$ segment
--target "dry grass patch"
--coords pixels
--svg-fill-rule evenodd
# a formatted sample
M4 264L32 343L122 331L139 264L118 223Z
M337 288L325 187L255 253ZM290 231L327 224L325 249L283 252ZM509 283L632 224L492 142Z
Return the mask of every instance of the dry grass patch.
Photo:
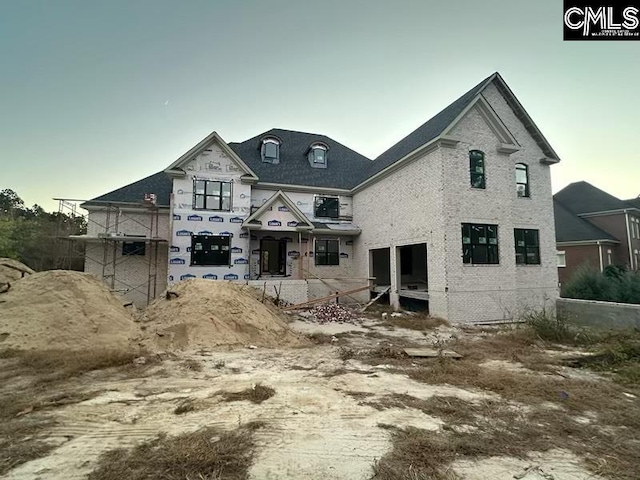
M402 348L392 345L382 345L372 349L356 349L349 347L341 347L338 352L340 359L344 361L354 359L372 365L376 365L384 363L390 363L391 360L407 359L409 358Z
M187 399L177 404L179 405L175 408L173 413L177 415L181 415L195 410L195 404L193 400L191 399Z
M248 478L248 472L253 460L255 449L253 431L262 425L251 424L230 432L222 433L212 428L205 428L195 432L173 437L162 436L155 440L138 446L131 450L119 449L108 452L100 457L97 468L87 476L89 480L147 480L151 479L174 480L214 480L218 479L233 480L244 480Z
M246 400L256 404L259 404L275 395L276 391L271 387L263 385L258 383L252 387L238 392L220 392L224 401L229 402Z
M45 418L13 419L4 417L0 423L0 475L3 475L20 465L27 462L46 455L55 447L38 439L38 434L45 428L51 424L51 421Z
M188 359L184 361L183 361L180 366L182 369L195 372L199 372L203 370L203 366L202 366L201 362L198 361L193 359Z
M314 332L316 333L312 333L307 336L312 343L318 345L331 344L333 340L333 336L328 334L319 332Z
M421 313L419 314L406 314L399 316L390 316L380 324L382 325L419 331L423 331L432 330L440 326L449 326L450 324L442 318L429 316L428 314Z

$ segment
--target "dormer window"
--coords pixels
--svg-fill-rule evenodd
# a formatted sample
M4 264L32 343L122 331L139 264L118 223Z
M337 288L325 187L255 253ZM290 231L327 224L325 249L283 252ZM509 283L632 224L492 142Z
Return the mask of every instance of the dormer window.
M310 148L308 154L308 159L310 163L313 168L327 168L327 161L328 147L323 144L313 144Z
M261 152L262 162L267 163L278 164L280 157L280 143L277 139L273 138L268 138L263 140L261 148Z

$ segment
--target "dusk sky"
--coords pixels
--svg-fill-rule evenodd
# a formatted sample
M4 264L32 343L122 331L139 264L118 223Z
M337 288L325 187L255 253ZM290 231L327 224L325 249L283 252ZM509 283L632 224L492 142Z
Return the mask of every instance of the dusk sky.
M570 42L562 41L562 1L515 2L511 0L459 1L246 1L138 0L132 1L0 0L0 189L12 188L30 205L37 203L49 211L58 208L52 197L89 199L161 170L215 129L228 142L243 140L274 127L326 134L372 159L490 74L498 70L562 159L552 169L554 192L574 181L585 180L619 197L628 198L640 195L640 156L635 145L640 134L640 41Z

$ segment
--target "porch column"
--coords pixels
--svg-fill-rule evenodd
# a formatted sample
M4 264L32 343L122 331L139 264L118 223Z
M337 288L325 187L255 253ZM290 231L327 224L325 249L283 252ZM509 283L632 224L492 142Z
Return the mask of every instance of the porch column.
M401 286L400 283L400 271L399 267L400 263L400 254L399 247L394 246L390 246L390 277L391 287L389 295L390 306L396 311L400 310L400 300L399 291Z

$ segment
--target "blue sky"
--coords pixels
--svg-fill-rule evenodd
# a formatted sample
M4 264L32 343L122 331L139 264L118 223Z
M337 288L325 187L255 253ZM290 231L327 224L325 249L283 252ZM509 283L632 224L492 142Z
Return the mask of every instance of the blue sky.
M554 192L573 181L586 180L624 199L640 194L640 158L635 144L639 130L640 42L562 42L562 1L519 2L496 0L458 2L350 0L175 1L155 0L68 1L0 0L0 188L15 189L28 205L37 203L49 210L58 208L52 197L88 199L161 170L214 129L227 141L240 141L273 127L323 133L372 158L378 155L492 72L499 71L563 160L552 168Z

